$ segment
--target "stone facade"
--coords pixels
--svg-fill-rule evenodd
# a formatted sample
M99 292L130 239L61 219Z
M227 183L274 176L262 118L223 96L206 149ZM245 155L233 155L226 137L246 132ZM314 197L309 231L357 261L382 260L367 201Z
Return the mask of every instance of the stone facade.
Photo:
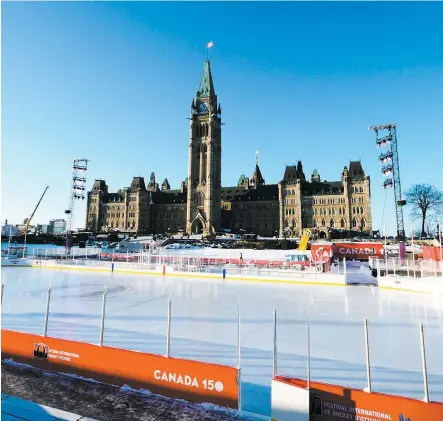
M209 61L206 59L199 89L191 105L188 163L188 176L178 190L172 190L166 178L160 188L152 172L147 187L143 177L134 177L130 186L115 193L109 193L105 180L96 180L92 189L88 194L86 224L87 229L96 232L114 229L123 232L138 234L162 233L185 231L191 234L212 234L223 229L238 232L247 232L269 237L278 236L299 237L304 228L311 228L317 236L327 238L331 229L372 232L370 177L365 174L360 161L351 161L348 167L344 166L340 181L322 181L319 172L315 169L309 180L306 179L301 160L295 166L286 166L282 180L277 184L266 184L257 161L251 178L241 175L236 187L221 187L221 108L216 96Z
M211 234L221 230L221 204L220 200L221 178L221 108L215 93L209 60L206 60L200 86L191 106L189 147L189 154L186 221L186 232L198 234L204 233Z

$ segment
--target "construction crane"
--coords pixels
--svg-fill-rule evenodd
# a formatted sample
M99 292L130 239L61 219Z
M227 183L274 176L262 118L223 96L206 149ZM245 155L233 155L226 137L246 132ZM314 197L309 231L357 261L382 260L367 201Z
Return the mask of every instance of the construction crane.
M37 210L49 186L46 186L46 187L35 208L30 217L28 218L24 227L21 231L20 233L23 235L26 235L29 226L35 213Z

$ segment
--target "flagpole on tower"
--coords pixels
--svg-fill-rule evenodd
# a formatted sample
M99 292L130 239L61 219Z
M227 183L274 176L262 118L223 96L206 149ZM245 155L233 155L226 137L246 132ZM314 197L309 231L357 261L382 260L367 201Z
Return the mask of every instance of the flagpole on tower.
M214 46L214 42L213 41L209 41L211 42L208 42L206 47L207 49L206 54L207 52L206 56L206 60L209 61L209 48L213 47Z

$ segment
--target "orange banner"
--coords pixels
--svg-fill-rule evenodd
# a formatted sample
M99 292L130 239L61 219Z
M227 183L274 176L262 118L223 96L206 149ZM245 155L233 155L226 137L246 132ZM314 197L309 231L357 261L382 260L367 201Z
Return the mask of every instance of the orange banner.
M208 402L238 410L238 369L232 367L174 358L121 349L18 332L2 329L1 336L2 359L8 358L46 370L64 373L70 373L89 378L109 384L119 386L127 385L135 389L143 388L167 397L184 399L192 402L201 403Z
M322 243L312 243L311 246L311 258L313 262L320 262L325 263L330 261L333 255L333 244L331 243L326 244Z
M335 421L339 420L372 421L390 420L395 421L432 421L443 420L443 403L435 402L426 403L419 400L403 397L379 393L367 393L361 390L347 388L340 386L310 381L310 394L311 400L310 407L310 421ZM307 388L306 380L277 376L275 380L301 388Z

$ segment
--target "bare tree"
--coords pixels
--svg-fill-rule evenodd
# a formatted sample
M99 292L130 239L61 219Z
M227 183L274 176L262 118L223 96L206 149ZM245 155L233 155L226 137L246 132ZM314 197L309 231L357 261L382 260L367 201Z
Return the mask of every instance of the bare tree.
M408 203L411 207L411 217L414 219L421 219L421 235L426 236L425 227L425 223L432 213L440 211L443 205L443 192L439 190L434 186L427 184L415 184L405 194Z
M430 237L434 237L435 229L434 223L433 219L429 218L427 218L425 229L427 237L430 238Z

